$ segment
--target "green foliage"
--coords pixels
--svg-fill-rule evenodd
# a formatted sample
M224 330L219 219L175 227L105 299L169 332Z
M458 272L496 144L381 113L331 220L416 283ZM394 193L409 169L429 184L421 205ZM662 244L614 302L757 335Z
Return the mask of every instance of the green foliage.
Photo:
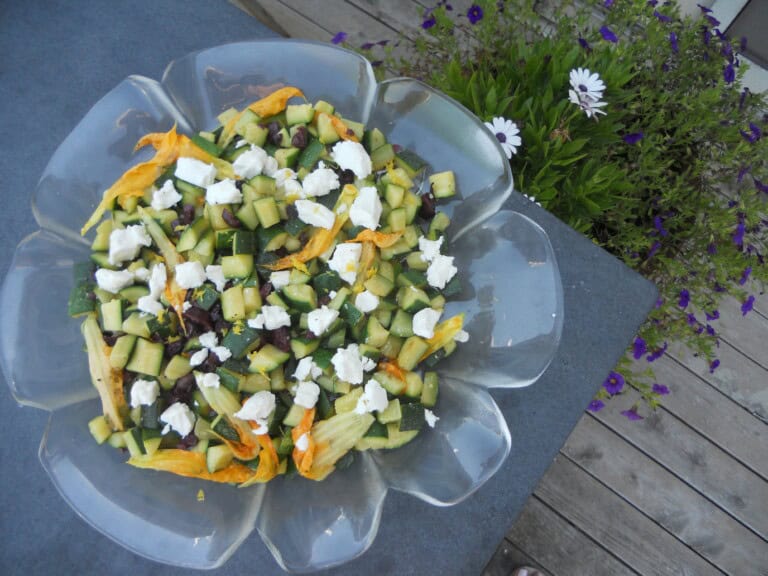
M440 5L423 16L435 18L435 25L423 30L410 59L384 58L385 66L396 73L417 76L451 96L486 121L499 116L516 122L523 142L511 162L517 189L537 199L543 206L657 284L662 297L638 336L648 349L640 358L666 349L666 343L678 342L714 361L718 341L715 311L728 294L749 307L749 298L768 278L761 253L766 245L765 192L759 188L768 183L768 135L757 140L749 125L768 131L765 97L743 92L737 47L718 35L706 17L682 19L675 5L652 7L644 0L623 0L606 10L603 0L593 0L578 8L566 1L560 3L554 25L546 25L531 0L477 1L485 16L474 24ZM580 67L598 73L605 84L603 116L591 119L569 99L569 71ZM658 394L652 390L653 372L636 365L631 376L626 360L621 366L629 384L639 390L651 408L658 404ZM604 39L599 29L605 25L619 37L615 44ZM737 72L735 82L726 82L726 68L732 60ZM643 133L637 143L627 143L624 136ZM680 297L683 290L690 294L690 304Z

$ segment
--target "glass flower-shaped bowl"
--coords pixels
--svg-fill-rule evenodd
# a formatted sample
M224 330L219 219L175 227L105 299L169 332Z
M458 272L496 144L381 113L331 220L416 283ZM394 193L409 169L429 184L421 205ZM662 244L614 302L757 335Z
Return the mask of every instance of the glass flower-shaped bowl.
M133 75L99 100L53 155L34 194L33 211L41 229L20 243L1 291L0 347L3 372L17 402L51 411L39 453L42 464L63 497L85 521L128 549L153 560L196 569L220 566L256 528L279 564L289 571L306 572L343 563L363 553L375 538L387 490L401 490L440 507L455 504L479 488L502 465L510 450L510 432L488 389L531 385L547 367L558 345L563 320L561 283L552 249L544 231L525 216L499 209L514 189L510 167L496 139L471 113L449 98L412 79L395 79L377 84L370 64L357 54L330 45L300 41L274 40L230 44L194 53L170 64L160 82ZM390 141L417 152L435 171L454 170L459 194L442 208L452 219L446 252L455 256L464 291L447 306L446 316L463 311L470 340L439 366L441 386L437 407L438 424L401 449L377 453L358 453L352 466L319 483L299 478L279 478L266 485L240 489L126 466L124 454L92 441L86 423L101 411L96 392L91 384L78 321L66 316L74 263L89 258L89 238L81 238L78 231L108 186L128 168L148 156L132 153L137 139L145 133L168 130L175 122L185 134L215 126L217 114L230 106L241 107L287 84L300 87L310 101L328 100L345 116L381 129ZM204 489L204 503L197 500L198 489Z

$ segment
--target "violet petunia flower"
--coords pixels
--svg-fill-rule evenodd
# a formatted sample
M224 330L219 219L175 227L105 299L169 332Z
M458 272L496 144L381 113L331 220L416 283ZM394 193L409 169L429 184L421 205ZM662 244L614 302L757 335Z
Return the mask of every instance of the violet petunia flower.
M647 346L645 340L641 337L637 336L633 343L633 356L635 359L639 359L647 353Z
M435 16L432 14L425 18L421 24L422 29L426 30L431 28L436 25L436 20Z
M646 4L650 7L654 7L655 8L658 4L658 0L648 0Z
M751 164L746 166L742 166L739 171L737 175L737 183L741 183L745 175L750 172L751 168Z
M623 141L628 144L631 145L637 144L639 141L643 139L644 135L642 132L638 132L632 133L626 135L622 137Z
M601 410L605 407L605 403L602 401L598 399L593 399L588 406L588 410L592 412L598 412Z
M740 53L744 53L746 51L747 47L747 37L743 35L740 39L739 50Z
M474 4L468 9L467 16L471 24L474 25L478 23L483 17L483 10L478 4Z
M346 32L341 31L334 35L332 39L331 38L331 43L336 44L344 43L347 37L348 36Z
M370 50L375 44L371 42L367 42L363 44L360 47L361 50Z
M663 220L661 216L657 215L654 218L654 227L661 237L665 237L668 235L668 231L664 228L663 224Z
M753 177L753 181L758 191L768 194L768 184L766 184L756 178Z
M711 362L709 366L709 370L710 374L713 374L715 370L719 367L720 363L720 359L716 359Z
M705 17L708 21L713 27L717 27L720 25L720 21L710 15L706 15ZM716 32L717 34L717 29Z
M687 318L687 323L692 326L696 325L698 322L696 316L692 313L688 313Z
M625 382L624 377L619 373L611 371L606 379L603 384L604 389L610 394L613 395L617 394L623 389Z
M668 16L661 13L657 10L654 10L653 15L661 22L668 23L672 22L672 19Z
M706 46L708 46L710 42L711 38L711 33L709 28L705 26L702 26L703 36L703 41Z
M669 343L665 342L662 348L660 348L650 354L646 357L646 361L650 362L650 363L654 362L663 356L668 348L668 344Z
M636 408L631 408L633 409L622 411L621 414L623 415L631 421L638 421L643 419L643 417L638 414Z
M665 385L656 383L654 383L652 387L652 391L657 394L660 395L668 395L670 392L669 388Z
M618 38L612 30L606 26L602 26L599 31L602 37L607 41L614 43L618 43Z
M652 245L646 257L647 260L651 259L658 251L661 247L661 243L657 241L655 241Z
M587 41L587 40L582 37L579 37L578 40L579 45L584 49L589 52L591 52L591 47Z
M740 133L745 140L752 144L758 141L762 136L762 131L759 126L751 122L750 121L749 126L750 133L740 129Z
M683 309L687 308L690 302L690 292L686 289L680 290L679 297L678 306Z
M613 5L615 0L605 0L604 3L604 7L607 8L611 8Z
M714 328L709 324L707 324L706 327L706 331L709 336L716 337L716 332Z
M738 284L742 286L745 285L748 280L750 276L752 271L752 267L751 266L747 266L743 271L741 277Z
M671 32L669 36L669 40L671 47L672 51L677 54L679 51L678 41L677 36L675 32Z
M734 65L730 63L725 66L723 73L724 81L728 84L732 84L735 80L735 70Z
M745 224L742 218L738 223L737 227L732 236L733 242L736 246L740 247L744 246L743 245L745 230Z
M707 14L712 12L711 8L700 5L702 4L697 4L697 5L704 14Z
M741 308L742 315L745 316L753 310L755 299L754 295L750 295L745 302L742 303Z
M739 110L741 111L743 110L747 95L748 95L750 91L747 87L746 88L745 86L740 95L739 106Z
M716 320L720 318L720 315L719 310L716 309L711 312L705 312L705 316L708 321L712 321Z

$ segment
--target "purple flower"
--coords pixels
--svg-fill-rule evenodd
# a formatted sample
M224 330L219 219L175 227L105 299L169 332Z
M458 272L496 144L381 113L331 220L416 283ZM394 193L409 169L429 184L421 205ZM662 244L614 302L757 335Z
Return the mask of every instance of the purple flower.
M654 218L654 227L659 234L663 237L665 237L668 235L668 231L663 227L663 220L661 216L657 215Z
M753 177L753 181L758 191L765 193L768 193L768 184L766 184L759 180Z
M703 39L704 44L708 46L710 42L711 38L711 33L708 27L702 25Z
M734 233L732 237L734 244L739 247L743 246L743 243L745 231L745 224L743 220L740 220Z
M710 243L707 247L707 252L711 255L713 255L717 253L717 249L715 244L714 243Z
M631 145L637 144L640 140L642 140L644 136L642 132L638 132L634 133L630 133L622 137L623 141L628 144Z
M672 20L669 16L662 14L656 10L654 10L653 14L658 20L662 22L667 23L671 22Z
M624 378L621 374L613 371L611 371L606 379L603 384L604 389L610 394L613 395L618 394L623 388L625 383Z
M734 59L732 47L730 42L725 41L727 42L723 42L721 50L722 55L731 63L733 63Z
M747 37L745 36L740 37L739 52L743 53L746 51L747 47Z
M747 266L743 271L740 279L739 282L740 285L745 285L749 278L752 271L752 267L751 266Z
M690 292L686 289L680 290L678 305L683 309L687 308L689 304L690 300Z
M589 410L593 412L598 412L604 408L605 404L604 402L598 399L593 399L590 403L588 407Z
M346 39L348 35L345 32L341 31L343 32L339 32L330 40L334 44L339 44L345 42Z
M661 308L664 302L663 298L659 297L656 302L654 306L657 309Z
M668 343L666 341L661 349L660 348L655 351L647 356L646 359L647 361L652 363L662 357L665 353L668 347Z
M646 4L650 7L656 7L658 4L658 0L648 0Z
M728 84L734 83L735 77L735 70L733 64L729 63L724 67L723 73L724 81Z
M720 283L715 283L713 287L713 290L718 293L721 293L726 292L726 288L725 288L718 284Z
M710 13L713 11L709 8L701 5L702 4L697 4L697 5L704 14Z
M633 409L622 411L621 414L623 415L631 421L636 421L641 420L644 418L638 414L636 408L631 408Z
M698 321L693 313L689 313L687 316L687 323L692 326L697 324Z
M591 47L587 41L587 40L582 37L579 37L578 40L579 45L588 52L591 51Z
M716 335L716 332L713 327L709 324L706 325L706 330L707 334L713 337L717 336Z
M712 16L708 15L704 16L714 28L720 25L720 21L718 20ZM723 36L721 31L718 35L721 39L724 38L724 34ZM720 31L716 30L715 30L716 34Z
M611 8L613 5L615 0L605 0L604 3L604 7L607 8Z
M707 312L705 312L705 316L708 321L713 321L719 319L720 315L719 310L715 309L711 313Z
M752 165L742 166L738 173L737 178L737 183L741 183L745 175L750 172L751 168L751 166Z
M614 43L618 43L618 39L614 32L610 30L607 26L600 27L600 33L604 40Z
M739 108L740 112L741 111L743 110L746 98L749 93L749 89L745 86L740 95Z
M422 28L426 30L427 29L431 28L436 25L436 20L435 15L431 14L426 18L424 19L421 25Z
M376 44L380 46L386 46L389 42L388 38L377 42Z
M667 386L662 384L654 383L652 387L652 391L657 394L660 395L668 395L670 391L668 387Z
M384 61L380 60L375 60L377 61L372 61L371 64L372 67L378 67L382 65Z
M635 359L639 359L646 354L647 350L647 346L645 340L641 337L637 336L633 343L633 356Z
M675 32L671 32L669 36L669 40L671 47L671 48L674 53L678 53L679 51L678 41L677 36Z
M369 42L367 42L360 46L361 51L362 50L368 50L372 48L376 44Z
M709 370L710 374L713 374L715 370L719 367L720 363L720 359L716 359L711 362L710 361Z
M745 302L742 303L741 308L742 315L744 316L748 313L753 310L753 306L756 298L752 295L750 295Z
M471 24L474 25L478 22L483 19L483 11L481 7L476 4L474 4L468 9L467 16Z
M658 251L661 247L661 243L657 241L655 241L652 245L647 255L646 259L651 259Z
M762 131L759 126L751 122L750 121L749 126L750 133L743 130L739 130L743 138L750 143L754 143L762 137Z

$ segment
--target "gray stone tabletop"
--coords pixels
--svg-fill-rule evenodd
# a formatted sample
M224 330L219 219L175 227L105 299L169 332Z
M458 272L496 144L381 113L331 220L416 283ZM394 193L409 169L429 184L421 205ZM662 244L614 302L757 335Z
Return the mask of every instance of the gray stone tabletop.
M521 390L498 390L491 392L505 415L513 437L512 453L497 474L475 494L457 506L437 509L407 495L390 492L386 500L380 531L371 549L356 561L322 574L420 574L462 575L479 574L606 376L624 350L656 298L655 287L542 209L514 194L507 206L533 218L548 232L557 255L563 282L566 320L558 355L537 384ZM0 21L0 126L4 127L0 160L0 274L7 272L15 244L37 228L29 207L31 193L51 154L84 114L104 94L131 73L159 79L167 62L192 51L231 41L271 37L273 33L225 1L179 0L117 2L52 0L48 2L12 2L4 4ZM37 459L37 450L47 419L46 412L16 405L4 381L0 385L0 419L4 436L0 446L0 534L0 574L37 574L173 575L192 572L146 561L119 546L84 523L59 496ZM282 573L255 532L223 567L212 575Z

